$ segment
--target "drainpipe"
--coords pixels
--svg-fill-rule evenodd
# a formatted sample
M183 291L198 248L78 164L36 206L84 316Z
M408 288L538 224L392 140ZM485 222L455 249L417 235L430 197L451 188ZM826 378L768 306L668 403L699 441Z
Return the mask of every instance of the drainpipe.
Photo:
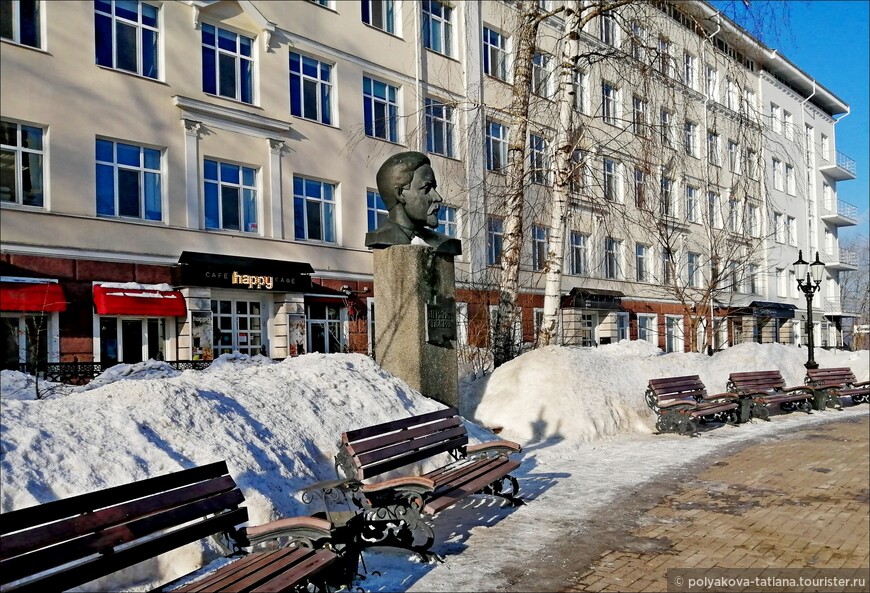
M801 113L802 123L804 123L804 136L806 142L805 107L806 103L816 94L817 88L815 79L813 79L813 91L807 98L802 101L801 106ZM810 232L810 224L815 222L816 219L815 212L809 213L809 201L808 199L807 209L808 207L808 213L806 225L807 237L809 240ZM815 184L816 178L815 171L812 171L812 179L811 183ZM819 210L817 204L818 200L816 195L816 199L813 200L815 210ZM807 167L809 170L809 163L807 163ZM811 249L814 247L810 244ZM808 191L811 191L808 186ZM814 151L814 146L812 148Z
M707 354L712 356L713 352L714 334L715 331L713 310L715 301L712 297L708 307L708 325L705 337L707 341ZM705 79L704 94L704 132L708 131L708 113L709 95ZM713 17L717 25L716 30L706 37L705 41L709 43L721 30L721 22L719 18L719 14L718 10ZM708 235L710 242L710 252L712 257L713 249L713 242L712 237ZM705 76L706 74L706 47L705 45L704 60ZM706 195L701 197L701 203L704 204L708 198ZM709 179L706 187L709 194ZM710 221L711 227L713 221Z
M416 55L415 74L415 78L417 113L417 150L424 153L424 128L425 122L423 117L424 101L422 94L422 33L420 16L422 8L418 6L414 10L415 36L415 51Z

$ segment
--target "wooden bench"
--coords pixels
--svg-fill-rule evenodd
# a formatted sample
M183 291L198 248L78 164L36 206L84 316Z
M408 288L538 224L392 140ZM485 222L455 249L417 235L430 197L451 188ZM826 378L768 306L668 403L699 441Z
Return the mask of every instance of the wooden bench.
M433 515L472 494L481 493L503 497L515 505L523 504L518 497L518 482L509 474L521 464L509 459L509 455L522 451L518 444L508 441L498 441L469 446L467 432L456 409L447 409L349 431L342 434L336 461L337 473L345 479L345 487L357 490L362 508L361 545L388 545L405 547L425 554L434 541L434 531L422 515ZM407 466L428 461L442 453L450 454L446 464L425 473L407 471ZM404 470L397 478L390 474L400 469ZM389 473L391 478L377 480Z
M854 404L870 402L870 381L858 382L852 370L847 367L838 367L836 368L826 368L808 369L805 383L826 395L828 405L840 406L839 397L850 396Z
M769 371L760 371L731 373L726 386L729 391L733 392L743 398L751 398L751 417L769 420L770 414L769 405L779 404L781 409L788 411L798 409L810 413L817 395L815 390L811 387L806 386L786 387L786 383L778 369Z
M60 591L79 586L206 537L214 536L228 555L242 556L180 591L298 591L309 587L324 589L327 583L346 582L342 564L334 550L315 547L330 542L331 523L311 517L296 517L253 528L238 528L248 517L243 495L228 472L223 461L0 514L0 591ZM255 551L245 554L243 548L251 546ZM163 586L175 587L181 580Z
M659 433L672 432L689 435L696 434L700 421L723 421L734 424L748 420L748 404L741 407L738 397L732 393L708 394L705 386L697 375L650 379L645 395L646 403L657 415L656 428Z

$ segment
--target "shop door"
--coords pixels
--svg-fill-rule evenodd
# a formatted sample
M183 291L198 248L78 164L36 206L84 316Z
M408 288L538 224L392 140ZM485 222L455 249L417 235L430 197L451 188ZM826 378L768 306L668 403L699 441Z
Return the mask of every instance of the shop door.
M143 358L143 335L142 320L133 320L125 319L121 321L121 327L123 362L130 364L142 362Z
M596 346L595 335L595 329L597 325L597 314L583 314L581 317L581 323L579 337L580 346Z
M347 309L339 305L320 303L311 303L306 306L307 320L308 352L333 353L346 352L347 346L343 330Z
M161 318L141 318L111 317L101 316L99 320L100 342L100 361L106 365L121 363L132 364L151 359L164 360L165 320Z
M215 356L236 352L249 355L265 354L265 342L263 334L264 321L262 317L264 309L260 301L220 299L211 302L213 316L214 348Z

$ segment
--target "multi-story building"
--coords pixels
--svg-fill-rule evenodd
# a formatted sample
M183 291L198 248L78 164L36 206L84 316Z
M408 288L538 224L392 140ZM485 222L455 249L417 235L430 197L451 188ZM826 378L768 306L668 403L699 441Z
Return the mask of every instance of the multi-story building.
M459 342L486 346L502 247L506 175L517 7L515 3L367 0L352 2L177 1L73 2L3 1L0 103L2 122L0 287L4 367L36 359L98 362L208 359L231 350L280 358L302 352L371 351L377 289L364 236L387 214L374 180L381 161L399 150L421 150L431 157L444 201L439 231L462 239L465 253L457 259ZM703 2L633 4L595 18L580 33L584 49L575 84L576 164L567 234L560 342L588 346L623 339L646 339L671 352L710 342L716 348L748 339L794 342L797 334L784 320L799 302L788 274L798 247L824 254L830 277L822 312L836 319L838 270L846 269L836 245L836 225L855 223L846 206L836 200L836 180L854 178L854 170L835 157L834 117L849 106ZM544 20L534 61L525 220L517 343L532 342L540 318L552 179L549 169L555 125L555 67L562 22L558 14ZM790 113L790 135L770 131L769 102ZM692 299L709 303L702 324L690 324ZM779 213L788 239L780 243L772 215ZM799 147L811 131L816 152ZM785 190L775 189L778 159Z

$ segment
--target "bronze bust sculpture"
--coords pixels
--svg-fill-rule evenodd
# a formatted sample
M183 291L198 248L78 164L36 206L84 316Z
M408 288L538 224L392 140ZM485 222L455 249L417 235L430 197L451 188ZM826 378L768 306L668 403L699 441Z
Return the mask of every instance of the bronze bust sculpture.
M437 185L430 159L420 152L410 151L392 155L379 168L376 178L378 190L388 210L388 219L375 230L366 234L365 245L376 249L409 244L418 239L436 250L436 254L461 255L461 244L459 240L431 230L438 226L438 211L443 200L436 190Z

